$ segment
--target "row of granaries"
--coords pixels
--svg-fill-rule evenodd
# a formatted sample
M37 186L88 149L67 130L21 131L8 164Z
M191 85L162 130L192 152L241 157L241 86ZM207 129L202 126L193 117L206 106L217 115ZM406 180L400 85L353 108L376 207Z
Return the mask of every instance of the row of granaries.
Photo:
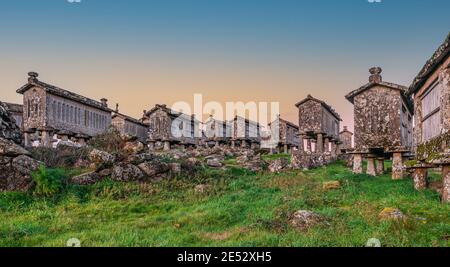
M392 179L402 179L408 170L413 173L416 188L420 190L427 187L427 177L428 169L441 167L443 179L443 198L446 202L450 201L450 47L450 35L428 61L409 87L383 81L380 67L371 68L368 83L350 93L345 98L354 105L354 148L352 140L353 135L346 127L340 132L341 117L334 109L323 101L310 96L296 104L299 111L299 126L279 118L280 141L275 151L294 152L308 154L327 154L334 158L341 154L351 155L354 173L363 173L363 159L367 160L366 174L377 176L385 172L385 159L392 159ZM212 117L205 123L196 120L194 116L176 112L164 105L157 105L149 111L144 111L142 119L135 119L120 113L117 104L115 110L109 108L105 98L99 102L38 80L38 73L30 72L27 84L16 91L23 96L23 105L8 104L19 125L23 129L25 146L44 146L51 147L61 141L72 142L82 145L90 138L103 132L112 125L124 134L133 135L148 144L150 150L169 150L174 147L216 146L247 147L257 148L261 145L260 124L237 116L234 120L226 122L216 121ZM193 131L199 128L208 131L211 138L197 138ZM183 131L185 138L177 138L173 136L174 131ZM179 125L173 123L176 119Z

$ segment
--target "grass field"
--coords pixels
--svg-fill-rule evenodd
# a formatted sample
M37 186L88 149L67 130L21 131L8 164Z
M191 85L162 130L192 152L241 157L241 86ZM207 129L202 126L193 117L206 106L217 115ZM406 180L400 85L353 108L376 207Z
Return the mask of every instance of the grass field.
M437 193L432 191L419 192L415 191L411 180L391 181L389 173L376 179L365 175L354 175L340 163L310 171L299 171L280 174L256 174L234 167L233 159L226 161L231 167L227 170L205 169L195 177L174 179L153 184L124 184L105 181L100 184L86 187L71 186L50 199L22 193L0 193L0 246L65 246L67 239L74 238L81 240L83 246L280 246L284 247L325 246L364 246L369 238L378 238L384 246L437 246L448 247L450 243L450 205L441 204ZM324 216L328 223L311 229L307 232L299 232L289 226L289 217L296 211L301 209L314 211ZM386 207L398 208L409 217L405 223L380 221L379 214ZM327 191L322 190L323 181L340 181L342 186L339 190ZM195 185L207 183L213 187L208 194L200 195L194 192Z

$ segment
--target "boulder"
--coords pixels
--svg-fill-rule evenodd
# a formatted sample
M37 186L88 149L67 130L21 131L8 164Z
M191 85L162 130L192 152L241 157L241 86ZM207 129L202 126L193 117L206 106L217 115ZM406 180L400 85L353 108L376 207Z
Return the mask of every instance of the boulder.
M139 164L138 167L145 175L151 178L152 177L169 172L170 168L169 164L162 162L158 160L153 160L155 161L150 161Z
M379 216L381 220L390 221L388 220L395 221L406 221L407 217L404 215L402 211L396 208L384 208L379 215Z
M262 159L261 155L259 154L257 155L252 157L251 160L247 161L244 165L244 167L251 171L258 172L263 170L265 165L265 163Z
M270 162L268 168L271 173L278 173L285 169L289 166L289 160L285 158L281 158Z
M112 168L111 180L123 182L136 181L143 179L145 175L144 174L141 170L141 169L131 164L118 164Z
M134 141L132 142L126 142L125 146L124 147L124 151L127 153L135 154L143 151L145 148L144 144L139 141Z
M4 138L5 139L10 140L17 144L21 144L22 142L22 136L20 128L17 126L16 122L9 112L8 107L6 104L0 101L0 138Z
M10 140L2 138L0 138L0 156L15 157L23 155L31 156L31 153L19 145Z
M326 191L331 190L335 190L339 189L341 185L339 181L332 181L328 182L324 182L323 185L323 189Z
M210 191L212 187L210 185L200 184L202 185L197 185L194 190L196 192L194 193L200 194L204 194Z
M104 177L99 174L95 172L88 172L71 178L70 183L78 185L91 185L96 183L102 180Z
M302 231L306 231L310 229L310 228L319 224L323 222L324 221L323 217L316 213L311 211L304 210L300 210L300 211L295 212L291 220L291 225L298 230Z
M223 165L220 160L221 159L215 158L209 158L211 159L207 159L207 165L210 167L217 168L221 168Z
M90 152L89 157L90 162L91 160L92 167L96 169L98 171L102 169L111 167L114 163L115 161L115 157L109 153L107 152L96 149L94 149Z
M29 190L33 185L32 174L38 170L43 163L33 159L25 155L21 155L15 158L5 157L0 157L0 190L13 191L20 191L24 192Z
M138 165L144 162L151 161L156 159L156 157L153 153L147 152L148 153L131 154L125 161L134 165Z
M180 175L182 172L182 165L179 163L173 163L169 164L170 171L172 175Z

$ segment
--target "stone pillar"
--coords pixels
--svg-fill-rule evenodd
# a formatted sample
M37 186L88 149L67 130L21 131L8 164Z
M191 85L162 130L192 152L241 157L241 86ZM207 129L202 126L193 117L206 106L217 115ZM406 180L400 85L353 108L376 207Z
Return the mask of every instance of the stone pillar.
M284 149L284 153L287 154L289 153L289 149L287 144L284 144L283 149Z
M231 148L235 149L234 148L236 147L236 143L235 140L231 140Z
M163 147L164 151L170 151L171 147L170 141L164 141L164 149Z
M444 165L442 168L443 183L442 196L442 202L445 203L450 203L450 165Z
M26 132L24 134L24 146L27 147L31 147L32 145L30 133Z
M246 142L247 141L243 140L241 142L241 148L246 148L247 146Z
M368 175L375 176L377 175L375 165L375 157L371 155L369 155L367 159L367 172L366 172Z
M323 138L323 134L319 133L321 134L317 134L317 135L316 152L319 153L323 153L324 145L323 140L324 142Z
M353 159L353 173L358 174L362 174L363 172L362 158L362 154L354 154Z
M155 150L155 142L154 141L150 141L148 145L149 151L151 152Z
M308 138L307 141L307 147L306 151L308 152L312 152L312 148L311 139Z
M219 141L215 141L215 146L216 148L220 146Z
M403 160L402 153L400 152L396 152L394 153L393 154L392 175L392 179L394 180L398 180L403 179L404 173Z
M304 137L300 135L299 138L299 143L298 150L300 153L304 151Z
M428 186L428 169L426 168L415 168L413 174L414 186L416 190L423 190L427 188Z
M376 170L376 174L379 175L383 175L384 173L385 167L384 162L384 158L379 158L377 159Z
M50 132L44 130L44 131L41 132L41 143L43 147L51 147L52 145L51 139Z
M84 147L85 145L86 147L86 142L84 138L80 138L79 137L78 142L79 145Z
M337 155L336 151L337 147L337 146L335 142L331 142L331 155L333 159L335 159Z
M324 150L322 151L326 152L330 152L329 149L329 147L330 141L328 137L326 137L324 143Z

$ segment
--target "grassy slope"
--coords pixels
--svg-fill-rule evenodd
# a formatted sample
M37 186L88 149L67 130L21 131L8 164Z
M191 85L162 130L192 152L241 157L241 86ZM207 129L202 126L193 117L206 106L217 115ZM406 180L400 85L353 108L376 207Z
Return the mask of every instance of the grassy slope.
M57 197L50 199L37 198L21 193L0 193L0 246L64 246L67 239L75 237L81 240L83 246L364 246L369 238L379 238L384 246L449 246L450 226L450 206L441 204L437 193L430 191L416 193L410 180L392 181L389 174L376 179L363 175L354 175L341 164L335 164L327 167L305 172L292 172L275 175L269 174L256 175L236 168L226 171L204 170L202 174L194 179L179 179L151 185L121 184L108 182L88 187L71 187ZM288 226L288 216L300 209L313 210L325 216L330 224L317 227L306 233L300 233ZM385 206L399 208L410 218L406 224L379 221L378 215ZM214 191L202 196L193 193L195 185L206 182L214 185ZM338 179L343 185L340 190L323 192L322 182Z

